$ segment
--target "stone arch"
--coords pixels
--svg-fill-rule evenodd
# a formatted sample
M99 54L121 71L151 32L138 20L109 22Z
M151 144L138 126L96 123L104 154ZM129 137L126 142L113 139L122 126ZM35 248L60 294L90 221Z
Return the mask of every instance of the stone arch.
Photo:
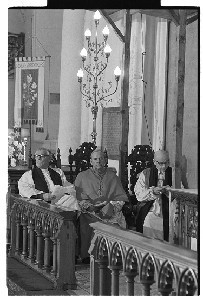
M108 258L108 262L109 260L109 247L108 242L104 237L100 237L98 240L98 242L96 252L96 259Z
M123 250L121 246L118 242L115 242L112 246L110 254L110 258L109 263L111 266L121 265L123 266L124 259L124 255Z
M191 268L186 268L182 273L179 280L178 289L178 295L181 296L192 296L196 294L198 289L197 275L195 273Z
M139 267L141 262L140 259L139 255L137 251L137 250L132 247L130 247L127 252L125 256L124 265L124 272L134 273L138 274L139 272Z
M140 281L142 281L151 283L151 284L155 282L155 277L157 273L156 263L154 257L150 253L146 253L142 259L140 267L139 278L140 276Z
M177 271L174 266L172 262L168 260L165 260L161 265L158 277L158 290L162 293L170 294L170 293L174 291L174 288L172 287L176 287L177 281Z

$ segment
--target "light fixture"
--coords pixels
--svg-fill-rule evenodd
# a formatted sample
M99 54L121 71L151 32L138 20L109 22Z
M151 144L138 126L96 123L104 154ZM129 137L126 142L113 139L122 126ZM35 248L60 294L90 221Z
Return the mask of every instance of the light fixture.
M79 69L77 73L78 81L78 82L82 82L82 79L84 74L82 69Z
M108 40L107 39L109 34L109 30L107 26L108 25L106 25L103 30L102 33L104 37L104 39Z
M101 17L101 15L99 11L97 10L94 15L94 18L95 22L99 22L99 21Z
M114 71L114 73L116 81L119 81L121 74L121 69L117 66Z
M108 82L108 87L104 88L103 85L101 88L102 76L104 71L107 67L109 58L112 51L111 47L107 43L108 38L109 34L109 29L107 25L102 29L103 41L101 42L98 41L98 35L97 30L101 16L100 12L98 10L94 13L95 29L96 29L94 41L91 41L92 33L88 28L85 32L85 35L87 43L87 47L82 49L80 53L82 60L82 68L78 70L77 74L78 80L80 84L80 90L87 107L91 107L91 111L93 116L93 131L91 134L93 143L96 144L96 121L98 109L98 102L102 107L104 102L110 101L108 97L112 95L117 91L118 85L119 80L121 75L121 71L119 67L114 70L115 80L116 85L114 91L111 91L112 87L112 82ZM84 73L86 76L84 80Z
M85 32L85 35L86 39L90 39L91 35L91 32L88 28Z
M84 48L83 48L80 53L81 56L83 61L85 61L87 57L87 50Z

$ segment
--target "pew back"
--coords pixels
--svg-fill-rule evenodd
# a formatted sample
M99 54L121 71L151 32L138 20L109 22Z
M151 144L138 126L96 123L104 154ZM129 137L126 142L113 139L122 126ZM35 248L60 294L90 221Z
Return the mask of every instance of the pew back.
M11 211L11 243L9 253L10 256L15 258L27 265L44 276L52 282L57 289L76 289L75 266L76 225L76 221L77 213L72 211L64 211L49 204L42 201L32 200L18 196L10 195L14 204Z

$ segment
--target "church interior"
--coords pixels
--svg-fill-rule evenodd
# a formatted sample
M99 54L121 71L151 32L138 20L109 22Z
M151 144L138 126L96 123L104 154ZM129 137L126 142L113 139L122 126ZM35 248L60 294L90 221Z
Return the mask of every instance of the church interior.
M189 295L198 295L199 209L199 162L198 158L199 138L199 35L200 13L198 7L184 8L177 9L72 9L8 8L8 172L9 186L7 194L7 286L9 295ZM80 173L92 171L95 149L101 149L106 168L119 181L127 199L121 210L126 224L124 229L101 218L89 224L92 232L88 264L84 263L77 252L81 243L80 235L83 222L79 223L79 216L85 215L83 209L58 209L49 201L38 201L39 193L35 197L25 196L20 192L19 179L30 171L35 184L41 187L32 170L38 166L40 161L51 155L49 167L61 169L66 179L76 190L76 199L78 194ZM168 155L166 161L157 163L171 165L171 183L166 183L167 177L164 172L164 184L171 187L167 190L168 220L168 238L158 239L145 235L139 228L139 194L136 190L141 174L154 165L160 150ZM37 278L34 288L22 283L21 273L25 272L27 278ZM164 218L164 204L159 204L163 210L162 223Z

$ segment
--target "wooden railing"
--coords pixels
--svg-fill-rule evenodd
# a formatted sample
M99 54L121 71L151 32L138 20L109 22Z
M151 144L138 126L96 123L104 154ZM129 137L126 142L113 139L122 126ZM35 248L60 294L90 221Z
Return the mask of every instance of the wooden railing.
M71 211L64 211L42 201L33 200L11 195L11 198L14 203L11 212L11 243L9 255L19 260L44 276L51 281L52 281L56 289L76 289L75 266L75 255L76 233L75 223L76 221L76 213Z
M121 270L126 278L126 283L127 295L136 295L136 291L134 287L134 278L139 275L139 280L142 286L143 295L150 296L150 288L152 284L156 284L157 294L162 295L198 295L197 262L197 252L185 249L179 246L171 245L169 243L145 237L141 234L126 230L120 229L113 225L109 225L99 222L91 224L94 230L94 236L89 251L91 255L90 270L90 291L91 295L111 295L115 296L119 295L119 277Z
M170 243L175 244L181 245L188 249L197 250L198 240L198 191L189 189L170 189L169 196L169 201L170 205L169 209L170 219L169 229Z

